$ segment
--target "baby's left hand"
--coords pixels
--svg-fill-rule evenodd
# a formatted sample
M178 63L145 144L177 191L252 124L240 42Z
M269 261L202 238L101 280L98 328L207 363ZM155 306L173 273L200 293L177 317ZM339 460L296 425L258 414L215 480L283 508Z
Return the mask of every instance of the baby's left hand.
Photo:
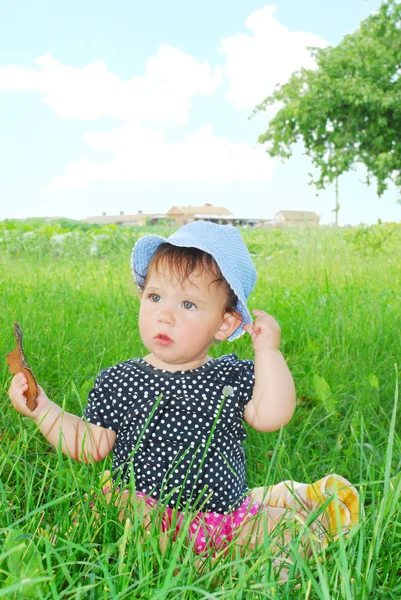
M277 350L280 344L281 330L276 320L272 316L261 310L253 310L252 312L256 317L255 321L251 324L247 324L243 325L243 329L248 333L249 333L252 339L254 351L269 350Z

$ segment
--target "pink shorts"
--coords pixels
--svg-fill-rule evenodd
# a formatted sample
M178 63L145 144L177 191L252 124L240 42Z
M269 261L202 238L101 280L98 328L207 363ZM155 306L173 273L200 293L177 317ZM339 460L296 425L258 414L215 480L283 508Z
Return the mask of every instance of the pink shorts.
M186 522L186 514L178 510L166 507L161 517L161 527L163 532L171 531L174 526L173 540L175 540L185 521L185 528L188 532L189 538L193 544L193 549L197 554L201 554L211 550L215 552L224 549L233 538L239 527L248 521L264 508L264 505L251 499L250 496L246 496L240 507L227 514L222 514L214 512L200 512L194 516L190 523ZM154 507L158 504L157 500L141 492L136 492L137 497L143 499L149 506Z

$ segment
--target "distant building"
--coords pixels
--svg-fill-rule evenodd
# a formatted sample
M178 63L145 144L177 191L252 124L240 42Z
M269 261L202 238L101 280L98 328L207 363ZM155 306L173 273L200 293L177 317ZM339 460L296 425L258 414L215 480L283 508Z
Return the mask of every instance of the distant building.
M273 219L260 219L255 225L255 227L259 229L262 228L273 228L277 226L275 220Z
M104 212L101 216L93 216L82 219L83 222L102 225L111 224L144 226L148 223L153 224L166 220L166 214L145 214L141 211L133 215L127 215L121 210L119 215L108 215Z
M274 227L298 227L302 228L307 227L315 227L319 226L319 219L318 215L314 212L304 211L290 211L284 210L279 212L275 215L274 222Z
M174 220L176 225L180 226L194 221L201 220L210 221L221 224L232 223L236 219L233 214L227 209L223 207L215 207L208 203L203 206L173 206L166 214L167 217Z
M252 226L260 222L260 219L249 219L235 216L233 213L224 207L216 207L209 203L206 203L202 206L174 206L165 214L168 218L173 220L177 226L181 226L187 223L200 220L213 222L220 224L243 225L250 225Z
M216 207L208 203L202 206L174 206L165 214L145 214L140 210L137 214L131 215L125 214L122 210L119 215L108 215L104 212L101 216L93 216L82 219L83 222L94 224L103 225L112 224L145 226L149 224L154 225L160 223L167 223L176 226L181 226L187 223L200 220L223 224L238 225L257 226L261 224L262 220L258 219L245 218L236 216L230 211L223 207Z

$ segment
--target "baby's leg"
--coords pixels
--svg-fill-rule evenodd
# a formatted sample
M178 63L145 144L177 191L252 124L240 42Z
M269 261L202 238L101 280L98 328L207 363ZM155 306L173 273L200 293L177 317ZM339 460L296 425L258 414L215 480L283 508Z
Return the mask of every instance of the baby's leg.
M159 545L162 554L165 554L169 539L168 532L162 531L161 523L162 517L157 515L157 503L152 504L152 502L138 494L132 495L131 490L126 490L114 492L111 484L105 493L105 499L107 503L113 502L119 511L119 521L123 522L128 519L131 520L134 518L140 521L146 535L150 535L151 526L157 516L157 522L160 522Z
M132 518L132 515L135 513L144 526L145 530L149 529L151 522L151 515L154 511L153 507L147 503L145 499L137 496L133 499L131 490L126 490L114 492L110 488L105 494L105 499L108 504L113 503L119 511L119 521L122 522L128 518Z
M119 521L122 522L126 519L132 517L133 512L137 515L143 524L146 530L149 528L151 520L150 513L152 513L153 509L151 502L146 502L145 497L137 494L133 500L132 493L130 489L119 490L114 488L113 482L110 471L107 470L103 472L101 486L104 498L108 504L113 503L115 507L119 510Z
M297 554L310 556L310 541L304 533L300 534L305 525L303 517L294 510L275 507L263 507L259 512L239 527L235 540L244 550L255 550L265 548L266 533L269 539L269 553L272 557L272 565L274 570L279 576L279 581L282 583L288 580L288 572L292 562L293 544L294 540L298 541L299 545L296 549Z
M313 484L300 483L290 480L271 486L252 489L249 494L252 500L263 506L254 518L243 525L238 536L238 542L252 549L263 544L266 530L272 540L271 553L277 557L273 560L273 567L280 572L280 581L285 581L288 573L286 568L291 561L291 552L295 551L306 557L311 555L312 545L317 544L318 551L333 534L344 531L359 521L359 495L356 489L343 477L334 474L327 476ZM305 528L305 521L311 515L315 516L315 520L311 522L309 528ZM289 547L296 538L301 549ZM300 535L300 525L303 531ZM324 504L326 509L321 510ZM319 515L314 514L320 511Z
M248 493L253 500L270 506L294 509L305 518L319 510L323 504L327 504L324 510L315 520L322 525L325 530L331 533L337 533L340 529L344 530L358 523L359 517L359 495L356 489L344 478L333 473L312 484L307 484L288 480L272 486L255 488Z

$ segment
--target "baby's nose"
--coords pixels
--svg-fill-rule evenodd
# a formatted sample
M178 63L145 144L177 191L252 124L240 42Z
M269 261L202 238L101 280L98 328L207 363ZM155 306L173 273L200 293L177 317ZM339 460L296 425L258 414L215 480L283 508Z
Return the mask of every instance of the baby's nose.
M174 315L173 311L169 308L165 306L164 306L162 310L159 312L158 319L160 322L172 324L174 321Z

